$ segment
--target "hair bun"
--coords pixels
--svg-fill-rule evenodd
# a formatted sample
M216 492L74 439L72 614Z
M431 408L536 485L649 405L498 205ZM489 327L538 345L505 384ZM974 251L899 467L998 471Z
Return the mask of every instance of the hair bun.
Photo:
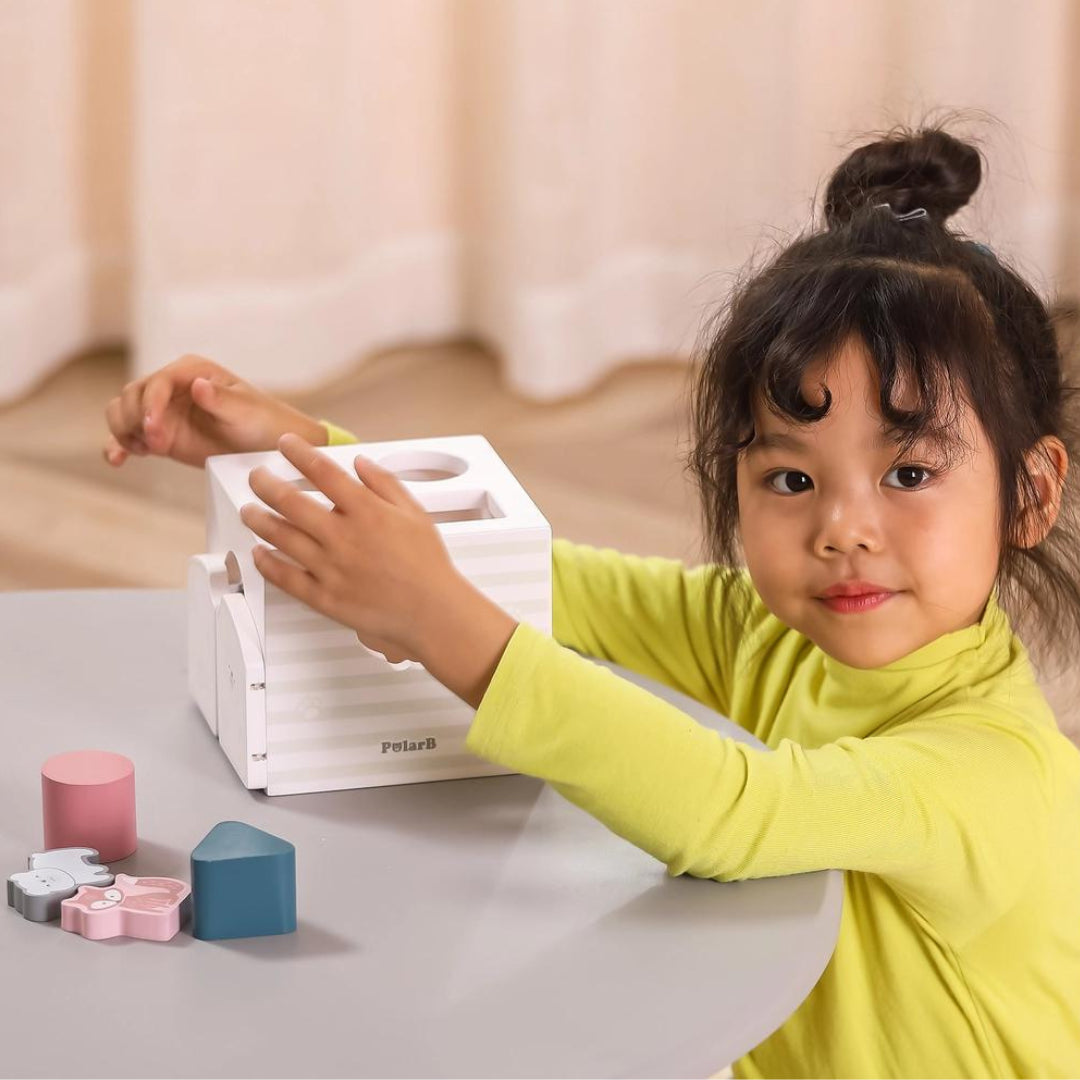
M982 171L979 150L937 128L915 130L901 129L853 151L832 174L826 192L824 209L828 227L833 228L848 221L857 210L869 204L888 203L896 213L905 213L922 206L939 225L968 203L980 183Z

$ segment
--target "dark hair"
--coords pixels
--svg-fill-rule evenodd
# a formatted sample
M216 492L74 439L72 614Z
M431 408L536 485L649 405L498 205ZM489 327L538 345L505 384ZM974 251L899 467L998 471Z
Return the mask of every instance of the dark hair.
M851 338L862 339L880 378L880 409L906 451L927 437L947 453L956 447L955 417L968 399L996 456L1000 493L1000 556L996 581L999 601L1016 630L1034 610L1033 640L1049 655L1072 658L1080 644L1080 545L1070 468L1056 525L1038 545L1024 549L1013 542L1022 509L1038 501L1025 457L1043 435L1058 436L1072 459L1078 442L1072 408L1078 389L1066 383L1053 321L1042 299L1005 260L945 222L971 199L983 175L981 151L935 126L912 130L900 125L851 153L831 175L824 198L824 223L804 232L738 285L705 327L705 342L692 365L691 444L687 463L701 495L707 560L714 566L711 584L731 583L730 601L748 606L753 593L739 548L736 466L754 434L752 405L758 394L768 409L797 423L814 423L829 412L830 396L820 407L807 403L799 392L803 374L811 363L834 356ZM909 377L918 392L918 408L903 412L891 402L900 375ZM899 219L922 207L926 214Z

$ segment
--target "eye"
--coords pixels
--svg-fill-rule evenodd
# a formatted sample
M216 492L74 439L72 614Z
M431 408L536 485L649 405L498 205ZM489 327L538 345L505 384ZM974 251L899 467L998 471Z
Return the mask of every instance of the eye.
M772 474L765 479L766 485L777 494L794 495L807 491L813 484L807 474L797 470L784 470ZM936 477L936 472L928 467L914 464L909 464L896 467L887 473L886 478L893 473L898 473L898 484L887 484L902 490L920 490ZM782 480L787 489L775 485L776 480Z
M933 471L926 467L914 464L906 464L891 470L886 476L895 473L899 474L900 488L904 490L916 490L927 485L925 484L936 475Z
M122 899L122 895L120 891L116 889L108 889L103 895L106 900L115 902Z
M769 475L764 482L773 491L779 494L790 495L797 494L808 489L810 479L806 474L796 470L785 470ZM786 480L791 477L799 478L794 483L795 490L783 490L776 487L774 481L780 479Z

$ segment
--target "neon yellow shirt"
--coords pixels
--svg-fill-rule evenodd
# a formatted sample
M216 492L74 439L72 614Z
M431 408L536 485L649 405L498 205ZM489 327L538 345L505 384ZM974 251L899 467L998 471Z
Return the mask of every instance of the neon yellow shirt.
M705 569L660 557L640 557L557 539L553 543L553 637L521 622L506 647L470 728L466 747L486 759L541 778L614 831L666 864L668 872L726 881L836 868L845 871L844 910L835 954L807 999L776 1032L735 1064L737 1077L1080 1077L1080 751L1060 733L1025 651L992 593L978 624L947 634L883 668L860 670L840 663L772 615L756 595L749 618L739 626L727 617L722 591L715 611L706 608ZM606 658L688 694L745 727L771 749L757 750L706 729L670 704L589 661L588 656Z

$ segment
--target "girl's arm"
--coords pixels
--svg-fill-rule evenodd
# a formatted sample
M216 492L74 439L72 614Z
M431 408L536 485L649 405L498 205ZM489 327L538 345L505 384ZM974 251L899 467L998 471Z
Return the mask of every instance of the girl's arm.
M615 832L665 863L670 873L729 881L837 868L886 876L920 911L933 913L943 931L957 909L965 910L966 925L950 927L956 936L976 932L972 910L989 920L1009 906L1024 884L1024 868L1042 855L1048 796L1043 785L1047 754L1034 726L977 712L912 720L880 736L842 739L810 750L785 739L773 751L753 749L701 725L676 707L563 648L525 623L510 638L470 729L465 747L488 760L542 779ZM961 892L978 902L956 905Z
M712 598L712 607L706 592L708 567L689 568L676 559L638 556L556 538L552 544L553 636L557 642L580 653L609 660L666 684L730 717L732 670L735 649L752 625L768 614L757 597L747 626L736 625L722 585ZM358 440L351 433L324 420L331 446Z
M691 568L674 558L635 555L555 538L553 542L553 635L556 641L584 655L609 660L680 691L739 723L742 719L732 716L732 687L736 650L770 613L750 585L751 607L742 620L731 602L731 578L720 578L711 594L707 584L714 568L706 565Z

